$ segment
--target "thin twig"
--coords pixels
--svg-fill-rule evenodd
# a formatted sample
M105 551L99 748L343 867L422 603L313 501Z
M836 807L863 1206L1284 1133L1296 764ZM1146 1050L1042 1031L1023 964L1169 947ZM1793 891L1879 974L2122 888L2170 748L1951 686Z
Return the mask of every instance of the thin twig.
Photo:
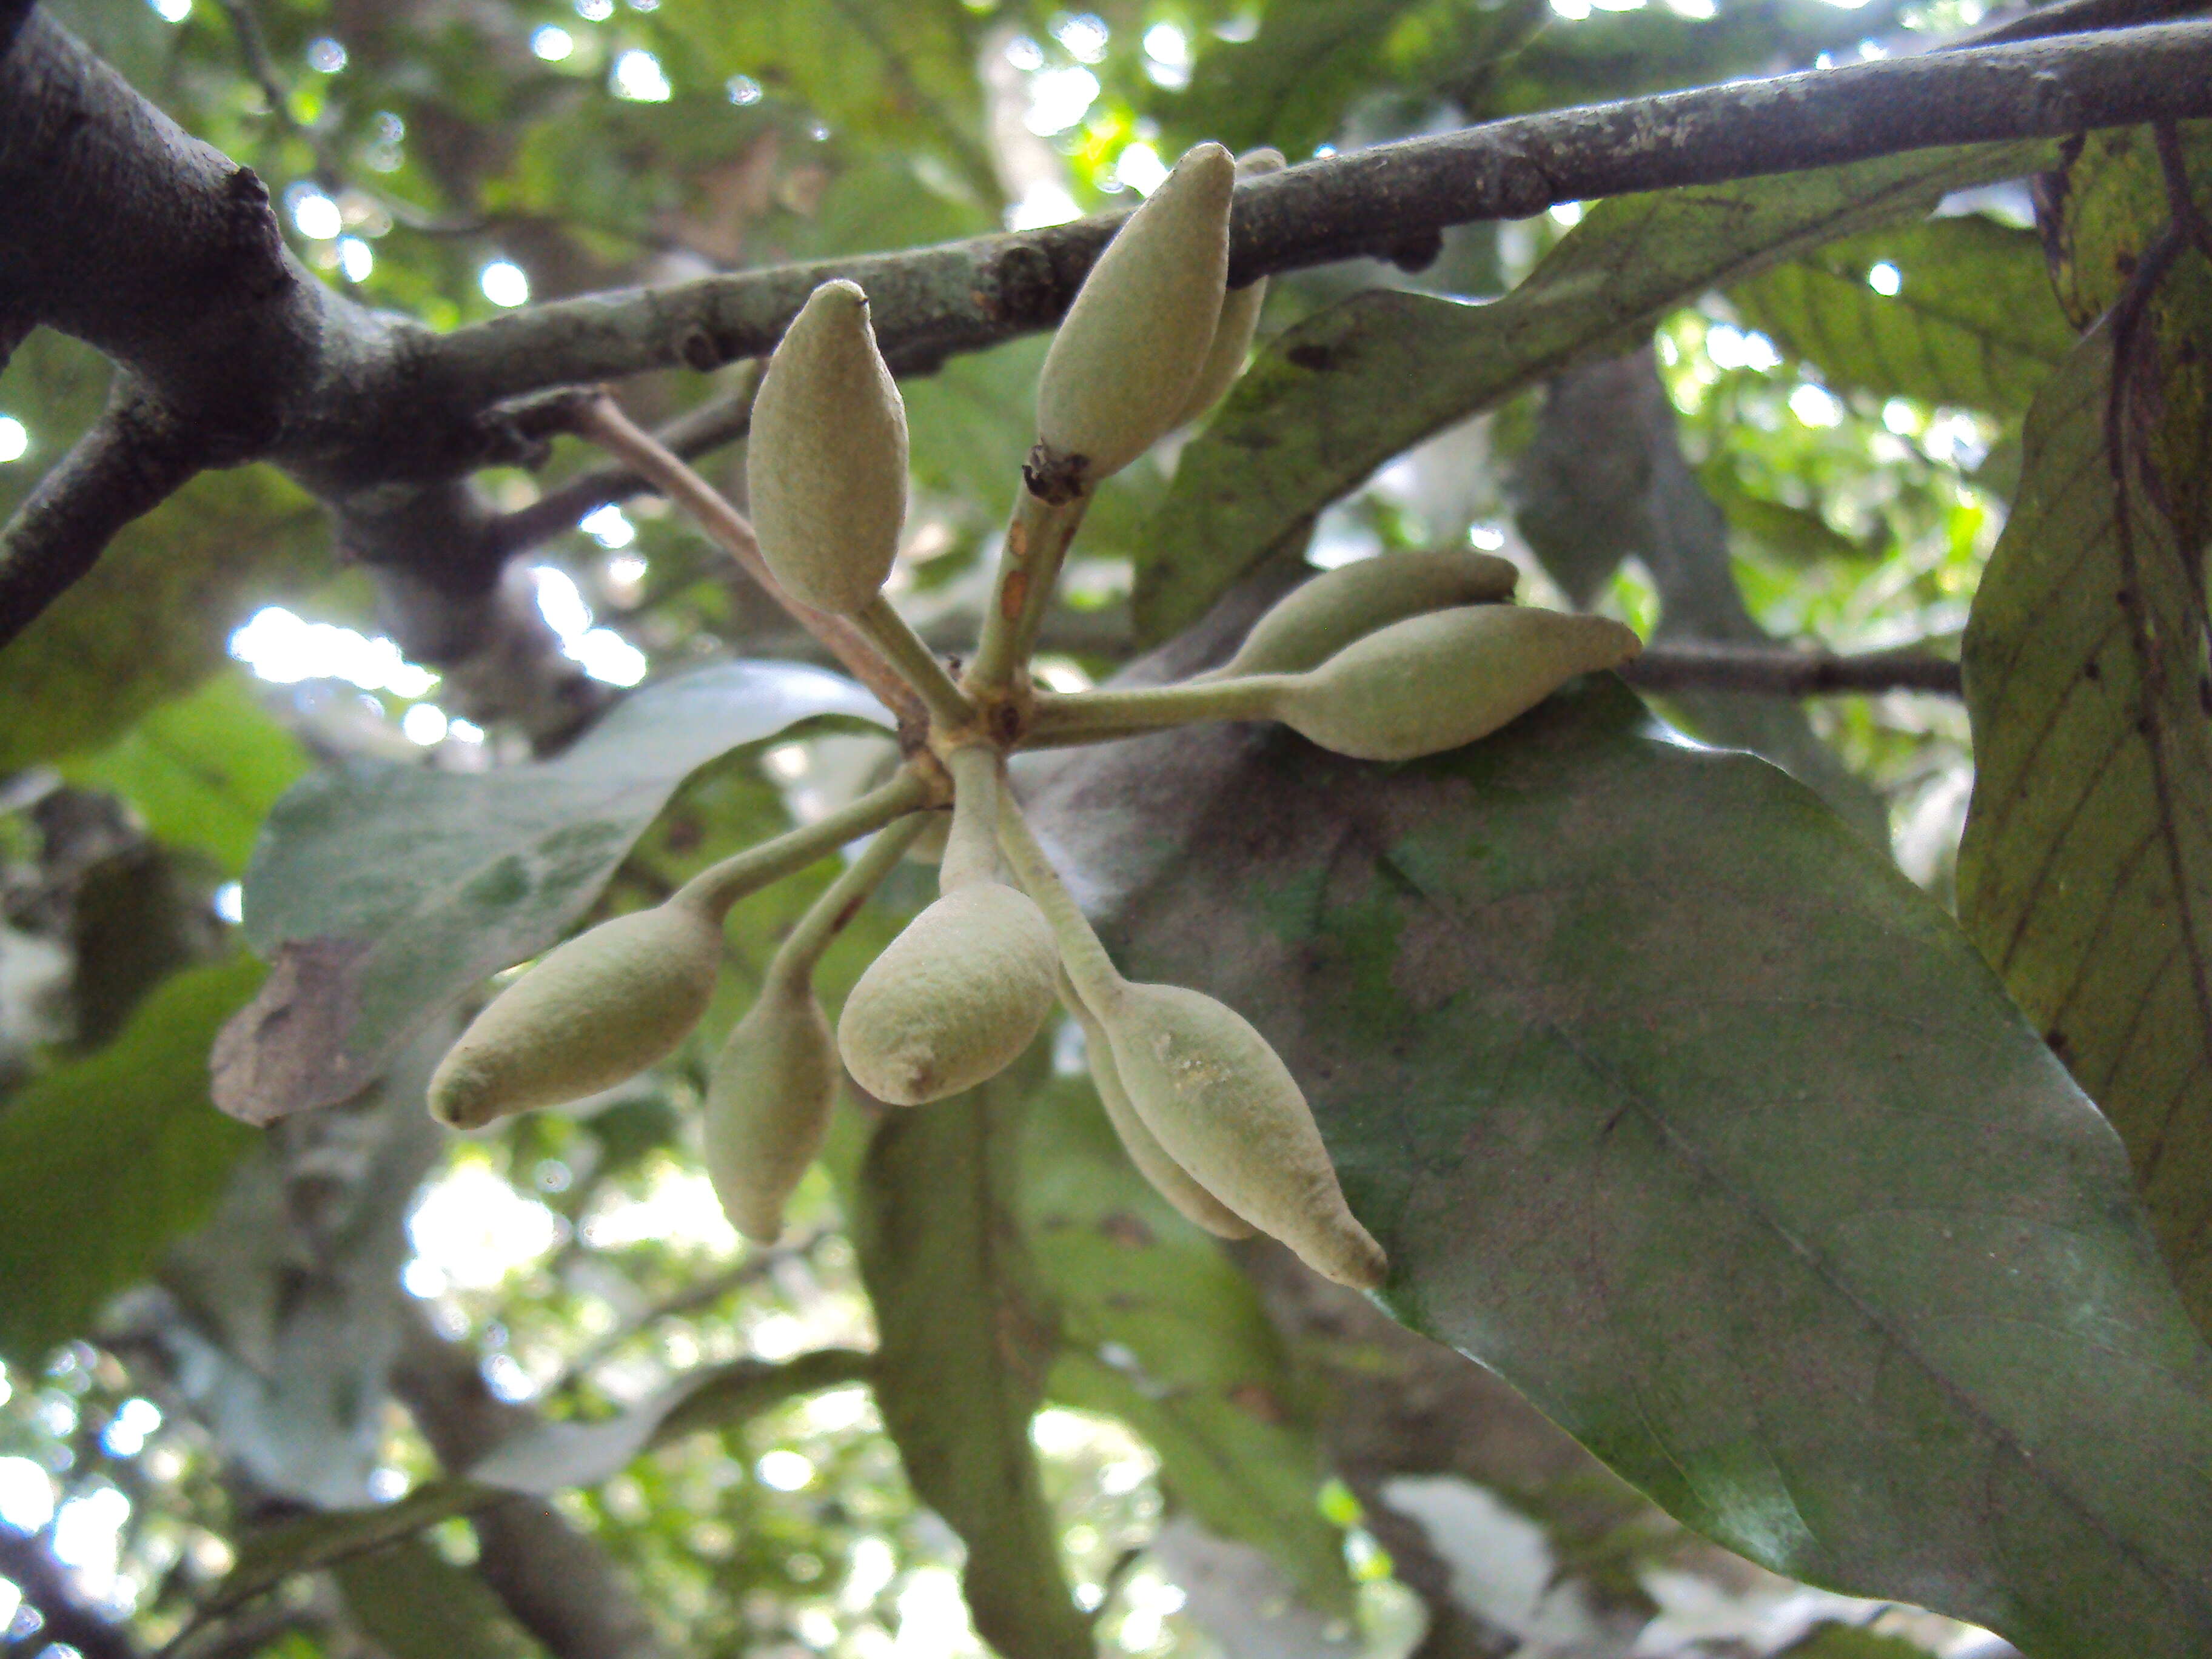
M688 511L713 540L727 550L766 594L824 645L842 665L896 716L902 731L926 726L928 714L921 699L876 646L849 620L805 606L782 590L763 558L751 525L720 493L653 436L629 419L611 397L603 395L580 406L575 417L577 431L622 460Z
M2175 226L2204 258L2212 261L2212 227L2197 206L2178 128L2171 122L2154 123L2154 133L2171 216Z
M629 1342L662 1322L710 1307L737 1291L765 1278L784 1261L807 1258L834 1234L831 1229L820 1228L792 1243L755 1252L733 1267L704 1279L617 1325L582 1350L543 1391L549 1398L582 1382L592 1370Z
M1619 672L1629 683L1655 690L1692 690L1732 691L1790 696L1868 694L1901 690L1957 697L1962 693L1959 663L1911 648L1848 655L1783 646L1765 647L1662 641L1648 645L1642 653Z

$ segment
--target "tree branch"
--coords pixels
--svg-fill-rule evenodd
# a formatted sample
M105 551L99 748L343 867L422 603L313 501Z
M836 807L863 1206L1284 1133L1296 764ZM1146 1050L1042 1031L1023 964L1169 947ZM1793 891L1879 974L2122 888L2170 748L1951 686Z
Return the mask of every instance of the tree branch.
M116 532L161 502L198 472L206 462L205 447L157 409L127 388L40 482L0 533L0 641L10 638L89 570Z
M1631 684L1656 691L1686 690L1738 691L1796 697L1906 690L1958 697L1962 695L1959 663L1911 648L1849 655L1783 646L1765 647L1659 641L1650 645L1620 672Z
M1357 257L1405 255L1456 223L1532 216L1558 203L1827 167L1920 148L2061 135L2090 127L2212 116L2212 23L2181 22L1884 60L1518 118L1310 162L1239 185L1232 234L1232 283ZM431 348L453 395L477 407L550 386L687 365L702 370L768 352L814 286L838 276L867 289L881 345L923 359L976 349L1055 323L1120 216L888 255L710 277L674 286L562 301L454 331Z
M36 1535L24 1534L0 1523L0 1576L15 1584L42 1620L37 1637L42 1644L67 1645L89 1659L143 1659L140 1649L126 1631L101 1617L79 1597L61 1565Z

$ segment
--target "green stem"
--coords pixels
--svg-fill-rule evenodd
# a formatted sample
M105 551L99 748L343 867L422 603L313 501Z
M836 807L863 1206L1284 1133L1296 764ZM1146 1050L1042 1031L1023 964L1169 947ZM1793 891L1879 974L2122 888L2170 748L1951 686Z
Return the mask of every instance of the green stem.
M1000 791L998 824L1000 844L1022 886L1043 913L1054 931L1067 980L1094 1017L1103 1016L1119 1004L1125 981L1036 840L1010 791Z
M1066 694L1038 693L1026 741L1037 746L1110 738L1143 731L1214 720L1249 720L1276 718L1279 698L1298 676L1277 674L1156 687Z
M739 899L813 862L853 838L872 831L922 806L926 792L920 778L903 771L898 777L814 823L806 825L720 862L696 875L668 902L697 904L719 921Z
M996 879L999 864L996 830L1001 790L1001 761L995 749L978 743L955 749L946 761L955 790L952 819L939 868L939 892L948 892L973 883Z
M991 602L986 613L976 656L966 676L969 684L986 690L1004 690L1011 683L1016 667L1028 658L1049 604L1064 558L1088 507L1090 496L1083 494L1055 505L1035 495L1024 483L1018 495L1000 557Z
M879 592L866 607L854 616L854 622L884 654L929 708L933 723L945 729L957 730L975 723L975 710L942 664Z
M916 811L885 827L817 899L774 954L765 977L799 982L810 981L824 951L880 884L927 825L927 814Z

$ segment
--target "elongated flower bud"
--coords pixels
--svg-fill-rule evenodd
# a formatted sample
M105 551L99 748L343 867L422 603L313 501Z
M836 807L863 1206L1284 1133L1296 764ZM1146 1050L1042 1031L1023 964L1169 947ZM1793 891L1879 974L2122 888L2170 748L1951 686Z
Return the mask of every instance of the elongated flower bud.
M1314 575L1261 617L1231 660L1203 678L1307 672L1355 641L1404 617L1443 608L1502 601L1511 597L1519 573L1510 562L1470 550L1386 553Z
M855 1079L872 1095L892 1104L919 1105L959 1092L994 1076L1022 1054L1054 1005L1056 952L1050 927L1028 896L994 881L978 881L948 892L921 913L868 969L848 998L837 1026L839 1051Z
M1457 748L1505 726L1577 674L1616 668L1638 653L1642 643L1630 629L1607 619L1513 605L1480 604L1402 619L1355 642L1311 672L1283 679L1270 713L1320 745L1355 758L1396 762Z
M1094 998L1093 987L1084 990L1110 1042L1115 1067L1136 1114L1174 1160L1237 1215L1287 1245L1313 1268L1340 1283L1367 1290L1382 1285L1389 1269L1383 1252L1346 1206L1332 1164L1302 1092L1281 1060L1249 1023L1216 1000L1185 988L1122 981L1109 997Z
M669 1055L699 1020L714 990L723 940L718 917L681 895L659 906L613 919L561 945L487 1006L445 1057L431 1079L428 1099L433 1115L454 1127L476 1127L510 1114L575 1100L613 1086Z
M1243 369L1264 302L1267 284L1264 277L1225 293L1213 337L1193 387L1173 424L1179 427L1198 417L1218 402ZM1279 172L1286 163L1281 151L1268 148L1249 152L1236 161L1235 175L1239 180Z
M1120 1079L1108 1036L1062 976L1061 1000L1085 1033L1086 1064L1105 1112L1135 1168L1173 1207L1199 1227L1224 1238L1238 1239L1252 1236L1253 1227L1218 1200L1170 1156L1139 1116Z
M1235 163L1222 146L1207 143L1194 148L1122 227L1094 265L1049 348L1038 388L1037 434L1050 462L1092 483L1123 468L1177 422L1204 364L1221 315L1227 266L1228 222Z
M875 344L865 295L854 283L839 279L816 289L771 356L753 408L747 466L750 507L762 554L780 583L797 599L819 610L849 615L860 611L877 594L890 571L906 508L908 437L902 399Z
M784 1205L823 1145L829 1124L837 1076L837 1060L830 1027L805 975L771 972L758 1000L731 1031L710 1073L703 1122L706 1170L726 1213L741 1235L762 1243L773 1243L781 1234Z

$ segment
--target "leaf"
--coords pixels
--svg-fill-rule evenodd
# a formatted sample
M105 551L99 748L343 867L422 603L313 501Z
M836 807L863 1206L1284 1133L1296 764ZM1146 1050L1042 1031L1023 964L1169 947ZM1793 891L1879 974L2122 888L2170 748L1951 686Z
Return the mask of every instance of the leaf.
M0 654L0 771L105 744L119 736L161 702L191 688L228 661L228 638L255 605L327 575L328 531L324 515L307 496L269 468L203 475L160 507L123 530L94 567Z
M1042 1395L1054 1348L1011 1207L1031 1064L967 1094L916 1110L889 1109L877 1127L860 1167L850 1206L855 1248L880 1333L873 1382L876 1401L915 1491L967 1544L963 1588L976 1632L1011 1659L1091 1659L1090 1623L1073 1606L1060 1563L1055 1520L1043 1493L1028 1426Z
M1906 1639L1827 1621L1816 1626L1806 1638L1782 1651L1776 1659L1930 1659L1928 1650Z
M2037 179L2038 218L2053 287L2063 311L2079 330L2087 331L2122 295L2149 242L2169 217L2166 193L2150 128L2105 129L2067 143L2057 166ZM2201 213L2212 207L2212 122L2192 122L2177 127L2184 160Z
M109 1047L33 1079L0 1106L0 1358L33 1375L52 1346L87 1328L108 1297L146 1276L165 1243L198 1223L218 1198L232 1165L257 1137L210 1109L204 1056L218 1025L251 997L264 975L261 965L241 954L231 961L176 974L148 998Z
M1395 769L1348 763L1271 727L1176 732L1066 761L1037 797L1042 830L1071 862L1132 976L1198 985L1252 1018L1304 1084L1353 1207L1391 1255L1386 1303L1403 1321L1479 1359L1678 1518L1777 1571L1858 1595L1916 1601L2000 1631L2029 1652L2081 1659L2182 1659L2212 1647L2212 1355L2194 1335L2131 1197L2122 1149L1941 910L1783 775L1749 757L1681 746L1610 678L1585 681L1480 744Z
M2086 340L2029 416L2021 493L1977 595L1963 646L1964 674L1978 772L1958 864L1960 920L2020 1002L2126 1141L2154 1230L2200 1326L2212 1330L2212 742L2200 522L2192 532L2169 515L2176 496L2146 486L2134 466L2124 530L2105 437L2112 341L2102 327ZM2212 380L2201 345L2189 391L2179 378L2166 388L2170 423L2202 410ZM2212 459L2205 426L2193 438L2200 455Z
M480 1577L448 1562L420 1539L409 1539L389 1548L338 1564L335 1574L352 1622L390 1659L515 1659L545 1650L514 1620Z
M1729 298L1748 325L1768 333L1786 350L1814 364L1830 386L1881 398L1903 397L2012 415L2024 412L2037 390L2070 349L2076 337L2052 296L2039 243L2033 234L1974 215L1896 226L1829 244L1729 289ZM1883 263L1895 269L1899 284L1893 295L1870 288L1869 274Z
M1264 1549L1308 1607L1334 1617L1350 1617L1352 1599L1339 1531L1321 1515L1317 1497L1327 1474L1312 1423L1295 1398L1286 1355L1251 1282L1212 1239L1176 1212L1133 1170L1085 1079L1064 1079L1049 1087L1026 1117L1016 1193L1024 1239L1056 1312L1060 1350L1046 1383L1053 1400L1124 1420L1158 1453L1164 1490L1213 1532Z
M231 876L243 872L261 825L280 797L308 768L298 741L267 714L242 674L219 673L187 696L156 708L109 748L61 767L69 781L121 795L137 809L153 836L168 845L206 852Z
M1413 294L1370 290L1314 316L1270 342L1204 434L1184 452L1170 495L1156 518L1151 555L1139 568L1135 602L1139 638L1156 641L1181 630L1267 552L1304 534L1310 520L1397 453L1453 422L1494 405L1577 361L1632 350L1660 315L1711 288L1742 281L1777 260L1846 234L1928 210L1946 191L2027 171L2049 147L2032 144L1928 151L1773 179L1618 198L1598 204L1516 291L1491 305L1470 306Z
M714 757L819 714L842 714L882 723L888 718L868 694L843 678L799 664L738 661L652 685L621 703L578 744L553 760L467 775L371 761L346 763L307 778L277 803L245 882L246 937L274 968L263 997L227 1030L216 1061L216 1099L225 1110L257 1122L346 1097L371 1081L413 1030L487 975L544 950L577 919L686 775Z

